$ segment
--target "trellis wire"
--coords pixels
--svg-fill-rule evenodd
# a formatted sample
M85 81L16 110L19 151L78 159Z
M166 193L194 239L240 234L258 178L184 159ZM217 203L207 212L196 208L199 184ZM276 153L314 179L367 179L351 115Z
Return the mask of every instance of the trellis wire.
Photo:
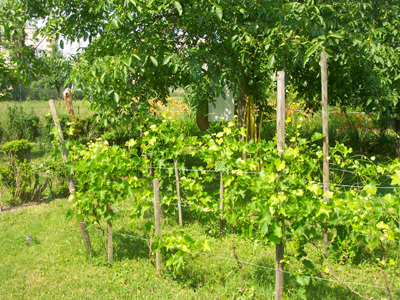
M355 282L342 282L335 280L327 278L301 274L295 274L292 272L286 271L282 271L286 274L293 275L297 275L308 278L316 280L327 281L335 283L353 285L357 285L374 288L381 289L387 289L387 287L367 284L363 283ZM213 257L224 260L236 263L238 262L234 259L221 256L198 251L197 253L200 254ZM240 260L241 263L247 265L272 271L276 271L276 269L272 267L265 266L244 261ZM129 234L118 232L114 232L114 234L128 236L132 238L143 240L150 242L152 240L141 237ZM397 291L400 290L400 289L392 289L388 288L393 291Z

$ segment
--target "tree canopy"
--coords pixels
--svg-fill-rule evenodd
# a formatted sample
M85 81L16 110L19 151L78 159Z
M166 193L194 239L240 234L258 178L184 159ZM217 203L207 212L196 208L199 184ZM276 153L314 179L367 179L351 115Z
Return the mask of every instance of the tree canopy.
M32 81L38 79L40 75L46 73L46 69L44 63L36 54L36 49L32 46L27 46L25 42L26 40L26 33L25 28L30 24L34 24L36 19L27 13L28 9L28 3L19 0L13 1L4 0L0 2L0 74L4 74L4 78L0 79L1 83L2 93L5 97L4 91L8 89L19 81L21 89L22 84L28 85ZM23 99L21 93L18 98Z
M46 19L47 23L43 31L52 36L61 36L70 41L84 39L89 41L88 47L75 66L72 78L76 84L93 97L100 109L118 109L131 102L132 98L143 99L154 97L165 99L172 87L190 87L197 102L210 101L213 95L221 93L224 85L230 86L238 99L238 115L243 114L246 95L253 95L256 103L261 108L266 106L265 100L269 92L274 86L272 78L277 70L286 70L288 85L306 100L308 106L317 107L320 93L319 54L323 50L327 51L329 62L329 103L347 106L361 106L369 111L373 110L392 114L396 112L399 95L400 22L397 17L400 12L398 2L394 0L377 1L363 0L347 1L319 0L297 1L253 0L240 1L230 0L183 0L179 1L161 0L103 0L99 1L81 0L19 0L27 10L25 14L31 17Z
M43 58L48 74L47 76L43 77L42 82L46 85L57 90L57 96L59 99L61 94L61 90L65 85L71 68L71 64L69 60L65 58L59 48L57 43L54 43L50 52Z

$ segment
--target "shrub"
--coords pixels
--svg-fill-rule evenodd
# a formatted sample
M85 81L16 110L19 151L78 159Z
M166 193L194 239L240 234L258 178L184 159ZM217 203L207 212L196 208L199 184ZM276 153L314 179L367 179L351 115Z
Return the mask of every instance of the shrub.
M60 114L58 117L63 133L65 133L67 129L68 131L68 123L72 122L71 121L71 116L66 114ZM51 114L47 114L45 117L45 131L48 135L50 140L51 138L50 132L54 126L54 123L53 118Z
M8 107L7 120L5 130L5 135L9 141L14 140L24 139L33 140L39 136L40 132L39 122L39 118L32 110L29 114L24 111L22 107L18 107Z
M2 149L9 157L10 159L10 164L12 165L17 162L21 162L25 160L30 160L30 156L33 145L33 144L28 141L24 139L20 139L22 140L16 140L9 142L5 143Z
M33 140L38 137L39 137L40 133L39 121L39 117L37 115L33 114L29 114L23 118L23 123L25 126L25 130L26 138L30 139L28 140Z
M12 197L8 204L15 205L30 201L34 201L38 199L42 191L46 188L47 182L41 185L39 183L40 181L39 174L35 167L29 162L31 150L33 146L29 141L21 139L9 142L4 145L1 149L9 156L10 162L7 167L0 166L0 184L7 188Z
M66 169L64 164L60 158L60 151L57 149L47 156L45 161L44 166L46 170L46 173L48 173L52 179L48 181L50 190L51 198L67 197L69 194L69 190L67 180L67 174Z
M95 120L91 117L87 117L81 118L77 116L73 116L65 114L59 114L59 119L63 134L65 139L70 139L78 141L82 143L86 143L99 137L104 132L104 128L98 126ZM51 114L45 116L46 123L45 127L45 131L50 134L51 130L54 126L53 119Z

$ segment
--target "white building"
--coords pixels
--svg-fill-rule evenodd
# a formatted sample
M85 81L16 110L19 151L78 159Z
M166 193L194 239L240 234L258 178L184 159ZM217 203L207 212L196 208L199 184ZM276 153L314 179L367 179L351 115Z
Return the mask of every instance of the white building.
M36 52L38 56L40 56L44 53L47 53L51 51L52 47L53 40L45 37L43 37L39 34L35 37L34 38L37 29L35 27L27 26L25 29L25 45L34 47Z

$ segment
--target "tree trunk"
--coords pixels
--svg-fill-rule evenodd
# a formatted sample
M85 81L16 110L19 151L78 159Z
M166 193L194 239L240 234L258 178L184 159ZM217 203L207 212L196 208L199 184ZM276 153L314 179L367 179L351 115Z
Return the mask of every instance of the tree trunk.
M395 118L393 122L393 128L396 134L396 155L399 160L400 160L400 119Z
M238 122L239 128L245 127L245 121L244 123L245 114L246 102L248 94L249 77L246 74L244 77L244 81L241 83L240 88L240 92L237 103L237 108Z
M60 105L60 97L61 91L61 87L58 87L56 88L57 92L57 99Z

